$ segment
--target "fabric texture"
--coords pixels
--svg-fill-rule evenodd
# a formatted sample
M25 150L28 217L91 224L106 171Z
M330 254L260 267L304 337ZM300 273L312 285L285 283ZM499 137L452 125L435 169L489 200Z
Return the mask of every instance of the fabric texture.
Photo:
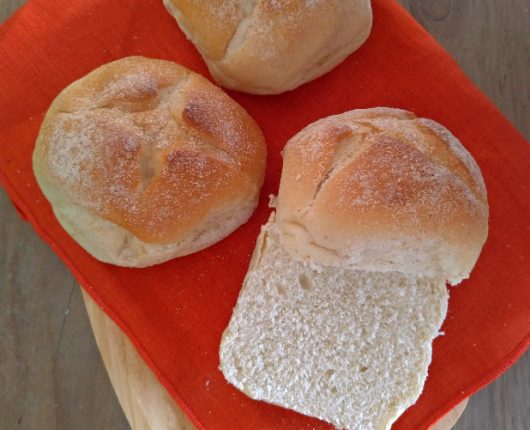
M147 269L120 268L100 263L83 251L61 228L36 183L32 172L31 156L39 126L50 103L64 87L100 65L123 56L136 55L172 60L209 77L207 70L197 51L186 39L159 0L32 0L0 28L0 180L18 209L70 269L79 282L111 318L124 330L149 366L199 429L327 429L327 424L278 407L251 400L228 384L219 371L218 347L239 292L259 230L268 217L267 195L277 192L281 166L280 152L287 140L307 124L325 116L357 108L387 106L407 109L419 116L434 119L449 128L475 157L483 172L488 189L490 209L490 235L470 280L450 289L449 313L442 329L446 334L435 340L433 360L422 398L395 423L393 430L425 429L462 400L501 374L530 346L530 147L485 96L481 94L437 43L393 0L373 0L374 24L372 33L366 44L330 73L291 92L276 96L253 96L229 92L253 116L264 131L270 156L259 208L248 223L221 242L201 252Z

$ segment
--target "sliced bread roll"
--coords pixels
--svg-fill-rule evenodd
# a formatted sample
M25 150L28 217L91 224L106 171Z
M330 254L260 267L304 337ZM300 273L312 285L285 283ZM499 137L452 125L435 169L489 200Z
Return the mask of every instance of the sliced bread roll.
M432 344L446 315L448 299L446 281L468 277L486 237L488 209L483 181L475 162L461 144L440 126L426 127L426 122L407 112L390 109L371 109L351 112L322 120L308 127L288 142L284 152L284 165L277 210L260 234L247 276L229 325L223 335L220 350L220 367L227 380L252 398L265 401L325 420L340 428L355 430L386 430L422 393L431 359ZM453 264L450 255L451 250L464 258ZM453 232L466 230L470 232L457 241ZM438 218L431 215L435 209L443 212ZM476 256L470 265L469 252ZM397 250L400 242L403 255Z

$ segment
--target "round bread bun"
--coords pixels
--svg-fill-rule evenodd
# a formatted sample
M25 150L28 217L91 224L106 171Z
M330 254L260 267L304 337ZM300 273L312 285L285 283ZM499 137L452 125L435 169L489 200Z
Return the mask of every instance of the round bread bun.
M82 247L99 260L121 266L144 267L198 251L222 239L248 220L256 206L265 171L266 149L262 132L245 110L206 79L175 63L139 57L128 57L102 66L65 88L54 101L45 116L33 155L33 165L36 178L62 226Z
M395 271L430 277L442 277L453 285L468 277L479 255L487 236L489 212L485 185L480 170L471 155L447 129L432 120L417 117L412 113L397 109L375 108L352 111L322 119L308 126L290 139L284 150L283 170L277 204L277 218L283 246L296 258L315 260L326 264L345 266L355 269L386 272Z
M167 10L177 21L181 29L201 53L214 79L225 87L248 93L259 94L277 94L293 89L326 73L332 69L363 44L369 35L372 23L372 13L370 0L256 0L251 1L227 0L196 1L191 0L163 0Z

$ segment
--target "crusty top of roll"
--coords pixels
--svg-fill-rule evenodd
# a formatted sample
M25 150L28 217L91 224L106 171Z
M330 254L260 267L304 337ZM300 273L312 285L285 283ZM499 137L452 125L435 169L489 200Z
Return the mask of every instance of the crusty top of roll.
M278 223L282 232L282 242L287 249L299 258L314 259L328 264L347 265L360 269L409 272L427 276L439 276L454 284L467 277L474 265L487 236L488 222L488 206L485 186L480 170L471 155L447 129L435 122L398 109L376 108L352 111L322 119L310 125L289 140L284 150L284 162L277 206Z
M223 86L245 92L260 94L274 94L292 89L329 71L360 46L367 38L371 30L372 16L370 0L216 0L206 1L184 0L164 0L165 7L174 16L182 30L202 54L214 78Z
M74 206L121 227L145 244L177 245L186 241L190 234L212 235L209 229L224 230L222 219L209 226L206 221L222 213L241 218L236 226L225 220L232 230L247 219L255 206L264 175L266 152L263 136L258 126L246 112L223 92L202 77L175 63L138 57L130 57L104 65L68 87L53 102L42 125L34 156L34 167L37 179L57 212L57 207ZM195 245L188 242L182 252L194 252Z

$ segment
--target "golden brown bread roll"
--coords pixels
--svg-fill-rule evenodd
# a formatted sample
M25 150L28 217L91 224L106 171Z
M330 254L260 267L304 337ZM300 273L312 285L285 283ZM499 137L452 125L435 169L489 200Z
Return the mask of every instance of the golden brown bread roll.
M33 157L34 170L37 180L61 224L81 246L99 260L122 266L143 267L195 252L222 239L246 221L255 209L264 176L266 149L263 136L258 126L244 109L204 78L175 63L138 57L129 57L102 66L63 90L49 108L40 131Z
M477 164L468 152L450 132L438 123L399 109L377 108L352 111L322 119L308 126L292 138L285 147L282 176L277 204L277 219L284 247L297 257L360 270L397 271L423 276L440 277L454 284L469 276L487 236L488 224L488 207L485 184Z
M223 86L248 93L263 94L274 94L293 89L328 72L364 43L371 31L372 15L370 0L216 0L206 1L184 0L164 0L164 4L186 35L194 44L205 60L213 77Z

